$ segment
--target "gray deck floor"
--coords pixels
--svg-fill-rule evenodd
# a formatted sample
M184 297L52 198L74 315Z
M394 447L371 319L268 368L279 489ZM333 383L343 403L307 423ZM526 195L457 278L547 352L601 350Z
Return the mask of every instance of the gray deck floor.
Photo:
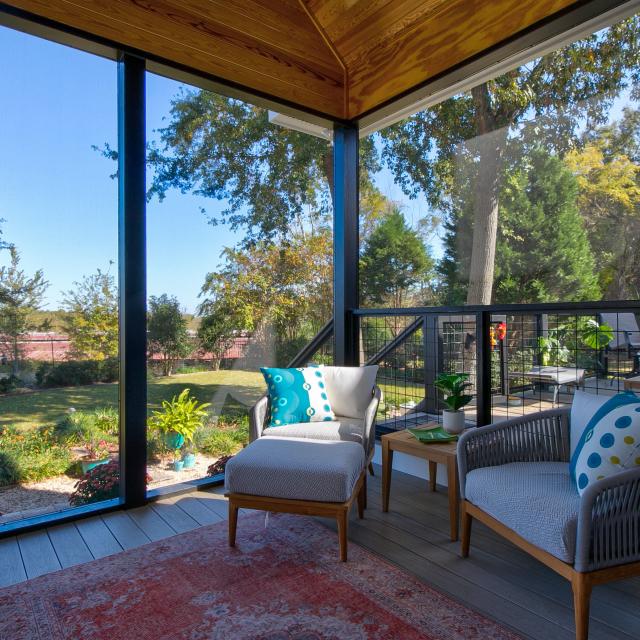
M471 557L465 561L459 557L459 544L448 541L448 515L445 491L432 494L427 491L426 482L401 473L394 472L389 514L381 513L379 468L377 475L369 480L369 503L364 521L351 520L350 539L384 557L444 592L514 629L526 637L544 640L569 640L574 637L570 587L568 583L481 525L474 524ZM112 554L198 527L226 519L226 505L220 489L167 498L139 509L117 512L14 537L0 540L0 587L12 584L56 570ZM590 640L625 640L640 638L640 578L594 588Z

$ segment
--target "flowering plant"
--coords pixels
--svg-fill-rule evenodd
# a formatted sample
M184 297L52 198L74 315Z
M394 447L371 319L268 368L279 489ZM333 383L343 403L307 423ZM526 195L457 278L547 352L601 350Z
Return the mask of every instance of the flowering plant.
M120 470L118 461L110 461L110 462L100 465L86 472L84 475L74 486L75 490L69 498L69 502L71 506L77 506L117 498L119 494L119 478ZM147 473L146 478L147 485L152 480L151 476Z
M88 453L88 457L93 460L100 460L109 457L110 453L109 446L105 440L101 440L96 443L92 441L85 444L85 447Z

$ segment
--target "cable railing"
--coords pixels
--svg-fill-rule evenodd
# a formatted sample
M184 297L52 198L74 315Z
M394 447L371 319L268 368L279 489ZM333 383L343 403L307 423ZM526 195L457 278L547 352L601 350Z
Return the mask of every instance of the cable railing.
M467 423L481 425L571 403L575 389L610 395L631 387L630 378L640 375L640 301L615 302L558 303L512 305L371 309L352 310L358 324L358 361L359 365L374 364L379 365L378 382L384 394L377 418L378 432L382 433L440 419L443 407L442 397L434 383L440 373L468 373L473 399L465 409ZM292 366L301 366L309 362L330 364L333 352L333 326L331 322L293 359Z

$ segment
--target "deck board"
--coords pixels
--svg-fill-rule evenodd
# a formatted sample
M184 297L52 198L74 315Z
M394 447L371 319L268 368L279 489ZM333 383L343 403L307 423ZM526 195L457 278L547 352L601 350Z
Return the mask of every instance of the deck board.
M103 516L103 520L118 542L124 549L129 549L137 547L150 542L150 539L125 511L119 511L106 514Z
M468 606L510 627L524 637L539 640L574 640L571 589L566 581L479 523L474 523L470 559L463 560L459 555L459 544L450 542L446 491L441 488L435 493L429 493L426 480L394 472L389 513L381 513L380 469L375 477L369 479L369 505L362 522L352 514L349 535L351 540L394 563L423 581ZM64 541L64 527L52 527L47 533L28 534L0 541L0 586L11 584L67 565L75 556L71 552L72 541L78 542L77 533L86 548L76 553L98 558L179 532L226 519L228 507L221 488L177 496L168 496L146 506L126 512L116 512L66 525L70 541ZM637 637L640 626L640 581L638 578L594 588L590 640L630 640ZM336 529L332 521L323 520L329 528ZM238 541L243 537L241 523L238 530Z
M95 517L77 521L76 524L78 530L94 558L97 559L120 552L123 548L100 517Z
M67 523L47 529L49 537L62 568L64 568L93 560L94 558L86 543L80 534L74 523Z
M27 575L18 543L17 538L14 537L0 540L0 588L21 582L27 579Z
M153 542L176 534L176 530L173 528L154 511L147 506L143 506L127 512L136 524Z
M17 538L25 569L28 578L32 578L61 569L62 567L46 530L40 530L19 535Z

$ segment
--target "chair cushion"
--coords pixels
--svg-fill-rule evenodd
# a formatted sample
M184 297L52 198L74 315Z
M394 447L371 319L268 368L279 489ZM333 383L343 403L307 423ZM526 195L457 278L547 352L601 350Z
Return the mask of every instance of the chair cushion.
M316 365L303 368L260 368L267 385L270 403L270 414L269 427L275 427L295 423L326 422L334 420L335 416L329 398L325 382L323 368Z
M476 469L466 475L465 498L533 544L547 551L561 560L573 564L575 559L577 521L580 499L571 480L567 462L521 462Z
M585 429L571 459L570 471L581 496L589 485L598 480L606 478L626 470L640 466L640 397L630 391L613 396L595 412Z
M304 439L260 438L250 444L227 463L225 471L225 488L228 492L281 498L329 502L345 502L351 497L356 482L365 465L364 449L361 445L351 442L332 442Z
M378 369L377 365L357 367L346 367L326 366L322 367L324 371L327 390L334 411L336 415L354 418L363 418L367 408L372 399L373 389L375 385Z
M297 423L275 427L268 427L263 430L262 437L302 438L332 441L350 441L362 444L364 433L364 420L360 420L353 418L345 418L336 416L336 420L330 422L316 423Z

